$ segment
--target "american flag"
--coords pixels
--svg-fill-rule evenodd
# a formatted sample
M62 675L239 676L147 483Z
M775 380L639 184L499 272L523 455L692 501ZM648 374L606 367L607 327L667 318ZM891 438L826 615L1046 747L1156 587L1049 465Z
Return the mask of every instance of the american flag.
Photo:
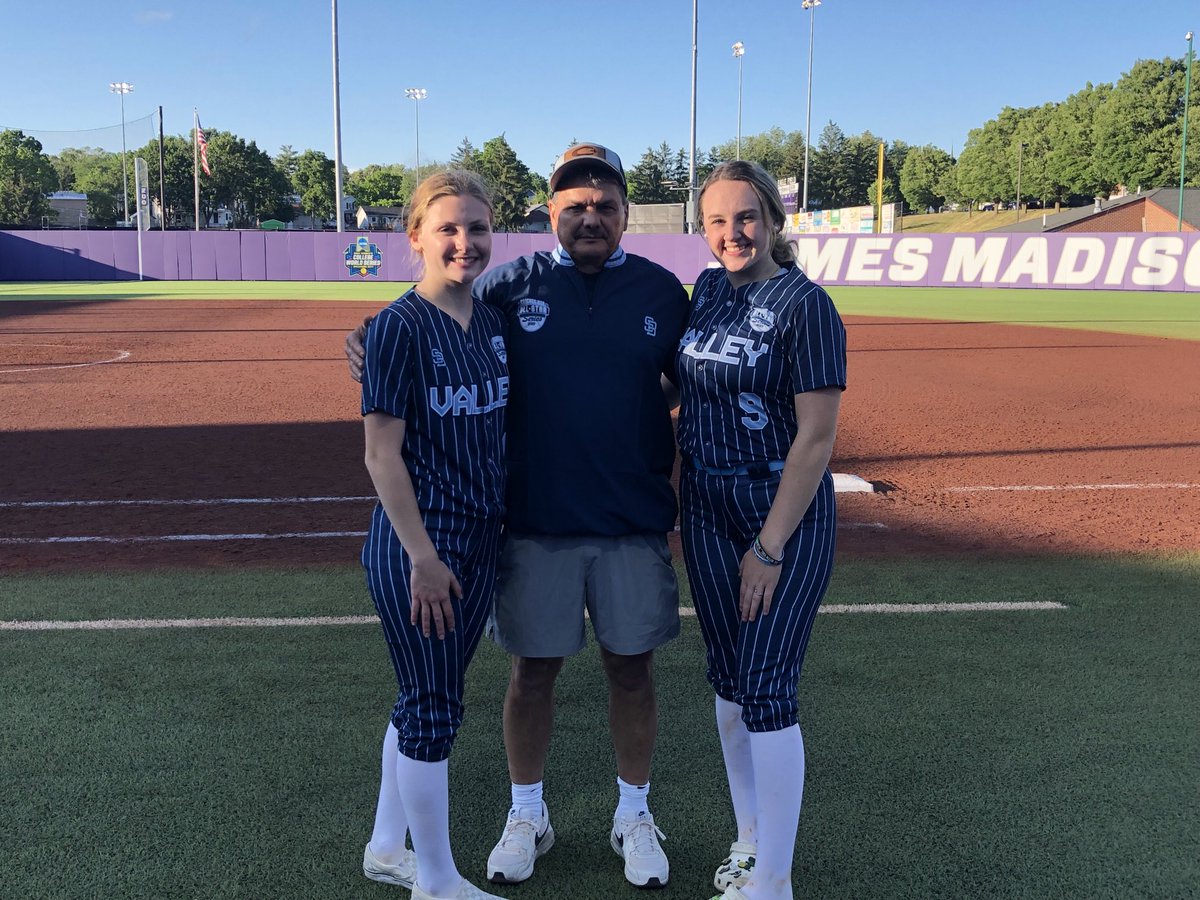
M207 141L201 128L197 117L196 139L199 151L200 164L205 174L211 176L211 172L207 157Z

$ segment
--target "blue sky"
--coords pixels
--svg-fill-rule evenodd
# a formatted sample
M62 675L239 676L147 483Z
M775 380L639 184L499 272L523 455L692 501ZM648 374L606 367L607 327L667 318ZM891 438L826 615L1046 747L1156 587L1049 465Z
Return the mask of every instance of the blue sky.
M339 0L343 161L353 169L369 163L415 162L414 101L404 99L404 87L426 87L430 96L419 105L422 160L447 158L465 135L478 146L503 131L523 161L544 174L571 137L612 145L631 166L650 144L689 145L692 0L609 0L608 4L541 0L428 0L421 2ZM232 131L274 155L283 143L333 154L330 0L208 0L204 2L60 0L45 7L51 19L35 14L25 0L0 0L1 44L10 79L0 98L0 125L35 132L54 151L55 132L119 125L120 101L107 90L109 81L131 81L136 91L125 98L127 121L163 106L167 134L186 134L195 105L205 127ZM1187 30L1200 28L1200 4L1189 0L825 0L816 12L812 113L813 133L832 119L849 135L868 130L884 138L960 150L970 129L995 116L1004 105L1029 106L1063 99L1088 83L1113 82L1138 59L1185 55ZM797 0L700 0L697 143L702 150L736 136L738 70L730 48L735 40L744 42L742 132L804 128L810 17ZM72 140L120 149L120 128ZM149 137L144 126L128 143L140 145Z

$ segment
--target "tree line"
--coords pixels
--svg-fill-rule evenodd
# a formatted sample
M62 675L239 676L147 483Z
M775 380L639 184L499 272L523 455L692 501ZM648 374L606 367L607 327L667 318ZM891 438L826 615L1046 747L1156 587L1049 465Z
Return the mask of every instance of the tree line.
M1027 108L1004 107L997 117L970 131L958 157L932 145L914 146L899 140L886 141L869 131L848 136L831 120L809 148L808 193L810 208L835 208L875 202L878 145L885 143L884 201L901 202L910 210L1016 199L1020 182L1020 201L1075 205L1124 185L1131 190L1178 183L1185 77L1184 59L1140 60L1114 84L1088 85L1065 100ZM273 157L237 134L216 130L207 132L211 176L201 176L201 213L206 219L219 208L230 210L235 227L250 227L270 217L290 222L297 208L318 221L334 218L334 162L317 149L298 152L286 145ZM46 194L61 189L88 194L89 216L96 225L114 224L121 218L122 166L120 154L94 148L72 148L47 156L37 139L12 130L0 132L0 224L34 226L51 213ZM494 192L497 230L519 230L528 207L547 198L547 180L520 160L502 133L477 147L466 137L447 162L422 165L421 175L450 166L469 169L482 175ZM648 148L627 172L632 203L678 202L686 199L689 176L688 154L666 142ZM343 175L344 191L364 205L403 206L411 196L418 173L402 164L372 164ZM742 139L740 157L759 162L778 179L803 179L806 138L802 131L776 127ZM193 213L193 143L191 135L164 138L164 195L168 223L185 223ZM697 155L698 178L702 179L716 164L739 155L732 139ZM159 193L159 147L153 140L127 157L141 156L148 163L151 194ZM1188 148L1188 184L1196 185L1200 176L1200 131ZM1188 115L1200 125L1200 84Z
M912 146L900 140L887 142L869 131L849 137L831 120L809 151L809 207L826 208L873 204L877 195L877 155L880 142L885 145L884 202L902 201L910 212L951 205L1016 200L1020 183L1020 202L1077 205L1111 193L1120 185L1132 190L1178 185L1186 70L1183 59L1141 60L1115 84L1088 85L1065 100L1027 108L1005 107L997 117L970 131L958 158L933 145ZM629 174L630 196L634 202L668 202L684 199L688 178L687 156L665 144L647 149ZM775 128L742 139L740 157L761 163L775 178L804 180L804 133ZM737 141L728 141L699 156L697 167L701 180L717 163L737 157ZM1187 185L1200 185L1200 127L1187 149ZM1200 126L1200 84L1190 103L1189 120Z
M214 129L205 131L207 156L211 175L200 175L200 213L207 222L219 208L230 211L233 227L253 227L265 220L293 221L297 211L318 221L335 219L335 163L320 151L309 149L299 153L290 145L283 146L273 158L254 143L230 132ZM111 226L122 220L125 185L121 154L97 148L69 148L51 156L43 153L40 142L17 130L0 131L0 224L38 227L43 217L54 217L47 195L58 190L87 193L89 221L98 226ZM484 176L495 193L497 230L520 230L528 203L546 197L547 180L529 170L501 134L478 148L465 138L448 163L431 162L421 166L422 177L450 165L470 169ZM193 135L164 137L162 189L166 220L171 226L191 223L195 212ZM360 204L374 206L404 206L416 186L416 170L399 164L371 164L351 173L343 167L344 192ZM130 205L134 208L133 159L141 156L146 162L151 196L158 197L160 184L159 145L156 139L127 153Z

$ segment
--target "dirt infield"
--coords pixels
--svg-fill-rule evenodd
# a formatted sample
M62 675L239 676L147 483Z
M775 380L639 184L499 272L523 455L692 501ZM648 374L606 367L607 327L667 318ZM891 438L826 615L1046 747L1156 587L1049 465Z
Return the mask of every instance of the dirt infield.
M372 490L362 462L357 386L348 380L340 349L343 333L377 304L254 301L172 302L122 301L48 304L0 303L0 571L194 565L342 564L354 558L367 524ZM880 484L881 494L840 494L841 554L1073 553L1200 550L1200 347L1188 341L988 324L848 318L851 386L846 395L833 468Z

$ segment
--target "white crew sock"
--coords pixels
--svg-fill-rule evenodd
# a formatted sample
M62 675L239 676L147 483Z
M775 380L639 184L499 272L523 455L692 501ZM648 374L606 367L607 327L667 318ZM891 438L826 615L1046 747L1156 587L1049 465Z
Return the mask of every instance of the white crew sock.
M448 806L448 759L437 762L422 762L397 754L397 780L407 816L414 849L418 862L418 883L423 890L434 896L453 896L458 890L463 880L455 865L449 841Z
M752 900L790 900L792 896L792 865L802 799L804 772L804 746L799 726L795 725L778 731L750 733L749 738L756 783L763 786L759 792L757 811L758 834L756 864L747 883L741 890Z
M381 781L374 825L369 844L372 852L377 859L385 863L398 863L405 848L408 825L397 784L398 733L393 724L389 722L383 742L382 754Z
M750 734L742 719L742 709L740 705L716 696L716 718L737 828L739 842L757 844L757 804L755 774L750 748Z
M619 792L619 802L615 813L617 817L633 819L643 814L649 814L648 804L649 782L642 785L633 785L626 782L618 776L616 780Z
M543 781L527 785L511 783L512 811L520 817L540 820L543 802Z

